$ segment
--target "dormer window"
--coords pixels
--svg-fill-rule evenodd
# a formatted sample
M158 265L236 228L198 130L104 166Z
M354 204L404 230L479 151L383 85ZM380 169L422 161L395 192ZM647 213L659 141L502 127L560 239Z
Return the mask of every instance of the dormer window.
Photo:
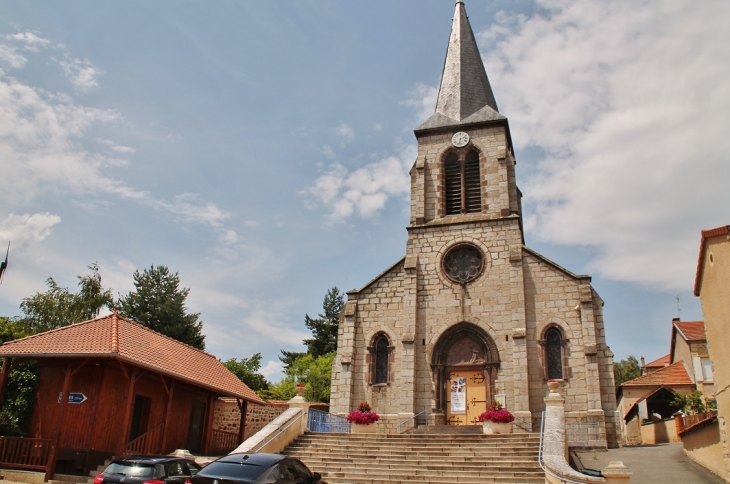
M460 158L456 153L449 154L444 163L445 181L444 185L445 195L445 215L472 213L481 211L481 196L480 177L479 156L477 152L471 151L464 158Z

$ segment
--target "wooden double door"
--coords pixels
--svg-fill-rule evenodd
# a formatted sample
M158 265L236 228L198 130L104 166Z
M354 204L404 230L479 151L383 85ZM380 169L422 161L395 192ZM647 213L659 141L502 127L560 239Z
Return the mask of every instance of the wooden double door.
M475 425L479 424L477 419L479 415L487 410L488 403L491 399L489 393L489 384L482 369L449 370L446 395L446 424L451 425Z

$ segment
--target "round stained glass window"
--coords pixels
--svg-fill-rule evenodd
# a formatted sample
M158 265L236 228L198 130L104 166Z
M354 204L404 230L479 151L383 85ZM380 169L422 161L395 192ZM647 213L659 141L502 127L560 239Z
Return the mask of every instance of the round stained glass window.
M466 244L461 244L450 249L443 258L443 270L447 277L453 281L460 284L465 284L474 280L481 274L484 264L484 260L481 251L472 245Z

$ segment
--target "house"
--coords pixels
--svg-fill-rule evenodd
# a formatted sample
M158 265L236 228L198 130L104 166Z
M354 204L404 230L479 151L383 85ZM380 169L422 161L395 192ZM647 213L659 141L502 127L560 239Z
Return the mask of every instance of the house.
M617 392L617 404L622 416L624 443L630 445L679 441L674 424L652 424L647 428L641 427L649 422L669 419L681 408L671 403L675 394L689 394L697 390L702 391L708 400L714 400L714 386L708 357L704 323L700 321L683 322L676 318L672 322L669 354L642 366L642 375L621 385Z
M242 421L237 433L220 431L212 427L216 398L223 396L235 398L245 416L247 403L266 403L223 366L214 356L186 345L113 313L109 315L5 343L0 346L0 358L4 359L0 382L0 399L6 387L9 373L17 362L24 359L36 359L40 367L37 401L32 418L29 438L0 437L0 465L32 469L44 469L48 479L56 472L84 475L111 456L138 453L168 453L180 447L204 454L235 448L242 440L244 426Z
M686 451L690 457L715 471L730 482L730 443L728 439L727 423L730 415L730 337L730 225L701 231L701 240L694 287L694 295L700 298L704 318L709 362L703 362L703 369L712 380L712 385L717 406L717 414L705 427L683 438Z

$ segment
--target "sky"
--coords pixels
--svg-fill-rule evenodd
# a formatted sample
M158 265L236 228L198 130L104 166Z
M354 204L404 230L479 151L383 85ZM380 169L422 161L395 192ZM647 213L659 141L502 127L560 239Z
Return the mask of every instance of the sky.
M0 315L17 316L22 299L44 289L48 276L72 291L91 263L98 262L104 285L118 295L134 290L132 274L154 265L167 265L190 291L187 309L202 314L207 351L223 359L263 355L262 371L272 382L282 377L279 350L303 351L304 314L317 315L328 288L358 289L404 255L409 217L409 175L417 151L413 130L433 112L454 10L453 0L344 1L338 0L178 2L174 1L32 2L5 0L0 15L0 244L11 242L9 265L0 289ZM605 301L606 337L617 361L630 355L654 360L668 353L672 318L702 320L700 301L692 295L701 230L730 224L727 197L730 109L730 2L679 0L466 0L466 6L501 113L509 118L523 200L526 245L575 273L593 275L593 285Z

